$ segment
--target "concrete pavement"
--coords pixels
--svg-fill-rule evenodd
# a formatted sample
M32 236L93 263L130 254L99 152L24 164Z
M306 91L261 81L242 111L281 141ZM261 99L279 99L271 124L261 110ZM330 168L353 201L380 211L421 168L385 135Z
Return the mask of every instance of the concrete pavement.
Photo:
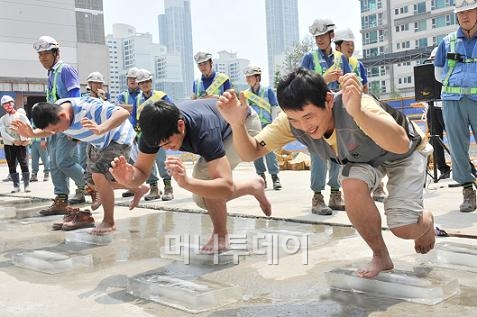
M167 202L158 201L142 202L140 207L130 212L127 207L128 199L121 198L121 191L116 192L118 205L115 211L119 229L113 234L113 242L104 246L88 246L76 251L93 256L93 266L72 272L50 275L16 267L11 264L11 255L20 250L44 249L62 251L69 246L64 244L65 232L51 232L50 223L60 217L36 217L5 219L0 222L0 282L0 316L187 316L186 312L135 298L126 292L128 280L132 276L160 269L175 274L189 274L240 287L241 297L237 302L201 313L197 316L446 316L450 315L477 316L477 273L456 269L428 268L447 277L458 278L460 285L460 293L437 305L427 306L394 299L384 299L366 294L357 294L330 290L323 273L338 267L356 267L367 262L371 255L369 249L351 226L344 211L335 211L332 216L318 216L310 213L312 193L309 187L309 171L283 171L279 174L284 188L279 191L268 189L266 193L272 203L273 213L271 219L265 219L253 197L241 197L229 203L229 228L232 233L248 233L270 228L329 235L329 240L308 248L308 265L302 265L302 254L280 256L279 264L269 265L265 256L248 256L238 265L211 268L184 265L161 257L159 250L164 244L164 234L209 236L211 230L209 218L193 202L189 193L174 185L175 200ZM436 225L449 232L470 235L477 234L477 212L464 214L457 211L461 200L461 188L448 188L449 181L428 184L425 190L425 206L434 213ZM415 254L412 241L404 241L393 236L387 229L383 233L397 269L413 271L422 266L422 257ZM0 183L0 200L18 200L22 197L52 198L53 188L51 182L43 182L40 174L40 182L31 184L32 193L10 194L12 183ZM254 175L253 164L243 163L234 172L234 178L247 178ZM439 238L438 242L454 242L477 246L475 238ZM6 165L0 165L0 178L7 175ZM98 222L102 218L102 208L93 214ZM327 201L329 194L328 188L324 195Z

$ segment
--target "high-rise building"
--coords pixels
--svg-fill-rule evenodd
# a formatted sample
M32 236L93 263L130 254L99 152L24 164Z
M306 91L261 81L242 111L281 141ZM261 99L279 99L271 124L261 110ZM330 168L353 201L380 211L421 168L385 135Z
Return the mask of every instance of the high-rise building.
M433 48L438 45L442 38L451 32L457 29L457 20L453 12L453 0L422 0L418 1L412 0L361 0L361 28L363 48L363 62L367 68L370 91L381 98L404 97L414 96L414 66L421 64L428 57Z
M82 84L85 85L87 76L90 72L98 71L104 74L107 82L108 66L108 55L104 40L103 4L102 0L78 1L70 0L42 2L35 0L23 0L19 2L0 0L1 13L0 18L0 67L0 95L9 94L14 97L18 106L25 105L28 111L32 104L45 98L45 91L47 83L47 73L38 60L38 56L31 45L42 35L48 35L56 39L60 45L60 55L63 60L78 69Z
M273 83L276 71L280 69L283 61L284 55L288 48L299 42L299 34L298 13L297 0L266 0L266 18L267 40L269 83Z
M228 76L230 81L233 86L237 91L241 91L248 88L243 72L243 69L251 62L247 59L243 59L237 58L237 53L234 53L223 50L223 51L218 52L220 58L214 58L213 61L214 70L218 72L224 73Z
M179 55L182 66L182 78L184 82L183 87L183 97L189 97L192 93L192 88L194 77L194 64L193 57L192 34L191 17L190 0L164 0L165 13L158 16L159 34L159 43L167 47L169 54Z
M117 95L127 88L127 83L126 74L128 69L132 67L144 68L148 70L153 74L154 88L165 91L173 100L183 98L183 84L181 60L178 54L169 53L164 45L153 42L151 33L138 33L133 26L121 23L113 24L113 34L108 34L106 38L109 51L109 64L111 83L111 95L114 102Z

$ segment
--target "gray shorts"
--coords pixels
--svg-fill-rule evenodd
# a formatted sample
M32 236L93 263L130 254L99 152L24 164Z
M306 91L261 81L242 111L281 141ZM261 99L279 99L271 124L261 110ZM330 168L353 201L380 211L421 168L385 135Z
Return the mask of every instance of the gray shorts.
M394 228L417 223L419 218L423 211L423 190L425 182L427 161L427 157L428 153L423 153L415 151L407 158L391 162L386 162L382 165L376 168L366 164L353 163L345 165L342 169L340 175L340 181L351 178L361 180L368 184L370 191L373 191L379 184L384 176L388 176L387 188L388 196L384 201L384 207L388 228Z
M239 155L236 151L233 145L233 139L232 134L223 140L226 156L228 160L232 170L242 161ZM260 120L256 112L252 110L251 114L246 118L245 125L249 134L253 136L257 135L261 129L261 125ZM208 172L207 161L201 156L194 166L192 176L197 179L206 180L210 179ZM201 208L206 209L203 197L193 194L193 198L195 203Z
M87 164L85 174L85 179L87 183L94 184L92 177L92 173L104 174L106 178L110 181L114 180L113 176L110 174L109 169L110 165L114 158L122 155L128 160L130 155L131 145L112 142L105 148L101 150L96 148L90 144L88 144L87 149Z

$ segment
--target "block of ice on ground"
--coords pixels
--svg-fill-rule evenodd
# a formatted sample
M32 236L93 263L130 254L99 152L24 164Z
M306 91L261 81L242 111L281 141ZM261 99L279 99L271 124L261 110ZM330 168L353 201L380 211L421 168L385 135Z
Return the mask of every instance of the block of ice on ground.
M14 254L12 258L13 264L19 267L50 274L56 274L72 270L78 268L91 266L93 263L92 255L72 254L65 254L44 250L36 250L32 251L25 251Z
M198 313L214 309L240 300L241 294L239 287L191 276L186 274L176 274L172 275L164 272L154 272L143 274L130 278L128 284L128 291L131 295L145 299L154 301L164 305L185 311L189 313Z
M92 228L88 228L86 229L74 230L65 232L65 244L74 243L80 243L96 245L106 245L112 242L112 233L100 235L91 234Z
M240 264L238 263L251 254L247 250L237 249L231 249L220 252L216 252L209 254L201 252L199 244L177 243L176 244L172 244L161 247L160 251L160 255L162 258L166 258L184 262L184 264L201 265L215 265Z
M410 271L403 271L395 270L391 272L383 272L372 278L361 278L356 275L356 268L347 268L343 269L335 269L325 273L326 279L331 288L342 290L369 294L374 296L406 300L412 302L430 305L434 305L443 301L459 292L459 285L457 279L436 275L430 275L426 276Z
M477 272L477 246L468 244L449 242L437 243L434 249L427 254L421 257L423 259L430 262L435 265L444 267L461 269L469 271Z
M17 214L16 208L11 206L6 206L8 207L1 207L0 210L0 219L16 218L16 212Z

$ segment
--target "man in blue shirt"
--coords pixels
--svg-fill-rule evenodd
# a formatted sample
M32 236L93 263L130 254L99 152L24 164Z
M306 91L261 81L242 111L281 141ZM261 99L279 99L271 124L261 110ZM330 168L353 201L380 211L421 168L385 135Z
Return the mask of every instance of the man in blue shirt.
M193 193L194 201L201 207L207 210L213 225L213 230L211 238L202 248L202 252L215 252L225 250L228 244L227 217L226 201L245 195L252 195L257 199L263 212L268 216L271 214L271 206L264 192L264 182L262 178L257 176L246 180L233 180L232 171L241 161L233 146L231 128L224 120L218 111L215 99L201 99L193 101L189 101L177 106L164 100L160 100L145 106L140 115L139 122L142 133L139 142L139 154L134 166L129 165L124 157L115 158L112 164L111 173L119 183L131 187L139 186L146 180L155 161L156 153L160 148L190 152L201 156L195 165L191 176L186 174L186 168L179 158L169 156L166 162L166 167L179 186ZM257 114L248 108L248 114L244 121L247 130L254 135L260 130L260 123Z
M205 52L199 52L194 55L194 58L202 75L201 78L196 79L193 84L193 94L190 99L209 98L217 98L225 91L232 88L230 81L227 75L222 73L218 73L214 71L213 67L212 54Z
M469 125L474 132L474 137L477 130L477 9L477 0L455 1L455 11L459 25L458 30L447 35L439 44L434 61L436 80L442 82L441 98L443 103L443 116L449 144L452 163L452 176L455 181L463 186L463 201L460 207L460 212L471 212L476 210L476 192L473 188L475 180L473 173L473 168L469 162L469 150L470 140Z
M52 205L47 209L39 211L43 215L49 215L66 214L68 211L68 204L85 203L84 192L85 182L83 177L84 171L82 167L78 164L75 158L76 148L77 142L71 138L61 133L48 137L48 150L50 157L50 167L54 190L56 196ZM70 65L61 60L58 41L49 36L41 36L32 46L38 54L39 60L42 65L48 72L47 102L54 103L60 98L75 97L80 97L80 83L77 71ZM72 178L77 187L75 198L68 201L69 189L69 178Z

